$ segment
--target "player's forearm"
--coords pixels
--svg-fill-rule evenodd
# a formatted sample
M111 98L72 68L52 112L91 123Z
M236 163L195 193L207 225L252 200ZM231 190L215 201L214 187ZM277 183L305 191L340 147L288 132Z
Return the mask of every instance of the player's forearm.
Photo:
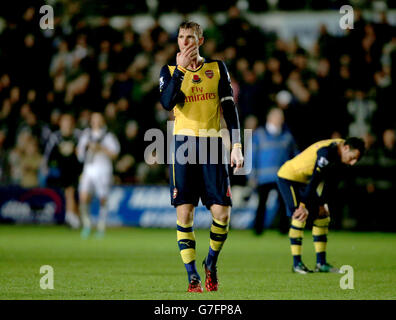
M324 184L323 190L321 196L320 194L321 203L326 204L324 203L328 203L329 199L330 187L329 188L328 184Z
M178 97L181 91L181 87L184 76L186 70L180 66L174 71L174 72L172 77L168 84L161 90L160 97L160 101L162 105L166 110L171 111L177 103Z
M230 134L232 146L236 145L234 144L240 145L241 143L240 126L238 112L235 103L230 99L226 100L225 100L221 103L223 111L223 116Z
M317 189L321 180L321 178L318 174L312 176L310 181L304 192L301 196L300 202L304 203L305 205L311 201L315 198L318 198L317 191Z

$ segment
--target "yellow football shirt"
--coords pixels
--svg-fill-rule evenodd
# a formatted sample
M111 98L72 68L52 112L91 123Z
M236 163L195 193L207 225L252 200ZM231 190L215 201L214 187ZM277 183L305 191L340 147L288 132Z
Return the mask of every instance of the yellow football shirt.
M304 183L308 183L313 173L317 159L317 153L319 149L330 146L333 143L342 143L345 139L328 139L319 141L313 144L307 148L302 152L292 159L285 162L278 171L278 176L281 178L293 181Z
M205 137L221 137L220 131L221 103L224 99L232 99L232 89L228 73L223 63L215 60L204 60L203 65L198 69L194 71L182 68L177 69L184 71L184 76L180 90L182 94L173 110L175 118L174 129L173 135L181 135ZM177 66L167 65L169 73L161 72L161 77L160 82L164 83L170 81Z

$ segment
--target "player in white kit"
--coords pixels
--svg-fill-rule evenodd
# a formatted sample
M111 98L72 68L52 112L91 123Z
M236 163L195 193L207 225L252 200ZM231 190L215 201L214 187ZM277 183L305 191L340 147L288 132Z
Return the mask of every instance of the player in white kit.
M80 211L83 228L80 235L84 238L87 238L91 231L91 221L89 211L89 206L93 193L100 199L100 207L97 228L97 236L100 237L104 236L107 212L107 199L113 180L113 163L120 151L120 146L117 137L112 133L108 131L102 113L95 112L91 114L90 128L85 129L80 138L77 148L77 155L79 160L84 163L83 170L80 180L79 188Z

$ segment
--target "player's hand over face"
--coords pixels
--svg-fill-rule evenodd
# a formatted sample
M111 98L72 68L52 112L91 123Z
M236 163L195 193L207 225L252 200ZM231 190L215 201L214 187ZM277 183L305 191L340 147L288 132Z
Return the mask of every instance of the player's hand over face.
M243 166L244 162L244 160L241 149L239 148L233 148L231 152L231 167L235 167L234 171L233 171L235 175Z
M198 47L196 43L192 43L186 47L180 52L177 53L176 61L177 65L179 65L185 68L187 68L193 60L197 57L198 53Z

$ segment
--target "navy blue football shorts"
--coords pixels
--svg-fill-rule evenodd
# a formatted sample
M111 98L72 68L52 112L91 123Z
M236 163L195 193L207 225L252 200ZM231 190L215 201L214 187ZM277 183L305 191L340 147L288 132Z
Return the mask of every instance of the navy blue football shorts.
M301 197L306 192L307 184L302 183L289 180L278 177L277 182L280 192L286 207L286 213L288 217L291 217L296 209L299 207ZM306 202L306 207L310 213L310 217L318 213L319 203L318 199L313 199L307 203Z
M208 209L214 204L226 206L232 206L229 174L228 169L228 165L224 160L224 150L221 138L213 137L197 137L174 135L174 147L172 151L172 161L169 167L170 171L170 186L171 204L175 207L182 204L192 204L197 207L200 199L202 203Z

